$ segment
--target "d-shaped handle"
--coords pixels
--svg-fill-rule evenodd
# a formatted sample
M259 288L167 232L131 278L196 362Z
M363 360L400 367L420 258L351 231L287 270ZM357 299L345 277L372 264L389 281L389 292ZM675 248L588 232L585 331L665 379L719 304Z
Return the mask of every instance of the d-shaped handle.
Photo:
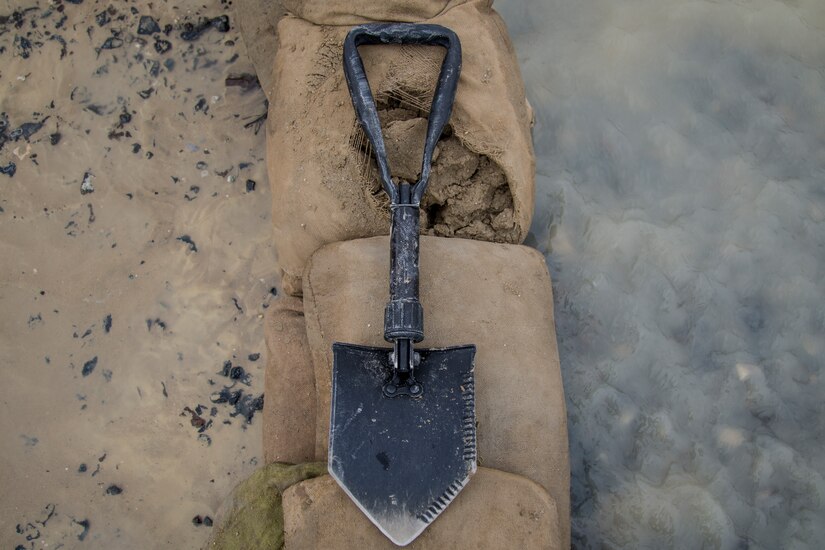
M410 203L419 204L428 184L433 153L437 142L450 117L458 83L461 66L461 49L459 39L453 31L440 25L405 23L372 23L355 27L347 34L343 49L344 72L357 117L371 143L379 169L382 185L394 205L401 202L398 188L393 184L377 110L362 61L357 49L361 45L392 44L414 44L443 46L446 50L430 110L420 178L411 190Z

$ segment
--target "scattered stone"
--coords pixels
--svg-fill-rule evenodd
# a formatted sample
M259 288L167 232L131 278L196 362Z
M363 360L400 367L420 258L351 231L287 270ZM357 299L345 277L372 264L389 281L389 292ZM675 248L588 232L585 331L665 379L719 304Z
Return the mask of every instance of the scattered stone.
M191 201L195 199L200 190L200 187L195 185L191 185L189 189L189 193L185 194L184 197L186 200Z
M221 391L213 393L210 398L212 403L219 404L227 403L235 408L230 417L241 416L246 419L246 423L251 423L255 412L263 410L264 396L263 394L257 397L244 393L243 389L239 389L233 391L229 388L225 387Z
M194 252L198 252L198 248L197 248L196 244L188 234L184 234L176 238L176 240L180 241L188 245L190 251Z
M98 361L98 357L96 356L91 359L85 362L82 369L82 377L86 377L92 373L95 369L97 365Z
M61 45L60 59L63 59L67 53L67 44L65 40L62 36L55 34L50 37L50 40L57 42Z
M107 10L103 10L95 15L95 20L98 26L103 26L107 24L111 21L110 16Z
M199 404L194 410L189 407L185 407L181 415L190 414L191 416L190 423L193 427L197 428L199 433L202 433L212 425L212 421L204 419L201 415L203 409Z
M6 166L0 166L0 173L4 174L10 177L14 176L16 172L16 164L10 161Z
M202 97L196 102L196 103L194 107L194 112L198 112L200 111L204 113L205 114L208 112L209 108L207 104L206 98Z
M214 28L219 32L224 33L228 32L230 27L229 22L229 16L222 15L211 19L205 18L201 18L197 24L187 23L184 26L184 30L179 37L186 41L192 41L196 40L205 32L210 28Z
M16 34L13 43L17 51L17 55L25 59L26 59L31 55L32 45L31 41L24 37L17 35Z
M95 189L92 183L93 175L91 171L84 172L84 174L80 190L82 195L93 193Z
M146 319L147 328L150 332L154 324L160 327L162 331L166 330L167 326L165 322L158 318L153 319Z
M89 531L90 527L90 523L88 519L80 520L80 521L73 519L72 521L83 528L83 530L77 537L79 541L84 541Z
M155 33L159 33L161 30L158 24L154 18L150 16L146 15L140 18L138 27L138 31L137 31L139 35L150 35Z
M156 38L154 45L154 49L160 54L164 54L169 51L172 47L172 43L166 40Z
M19 127L9 133L9 139L17 141L21 138L28 140L33 135L42 128L45 123L50 117L47 116L39 122L28 122L23 124Z
M103 50L107 50L116 49L122 47L124 43L122 39L116 36L111 36L105 40L103 44L98 48L98 51Z

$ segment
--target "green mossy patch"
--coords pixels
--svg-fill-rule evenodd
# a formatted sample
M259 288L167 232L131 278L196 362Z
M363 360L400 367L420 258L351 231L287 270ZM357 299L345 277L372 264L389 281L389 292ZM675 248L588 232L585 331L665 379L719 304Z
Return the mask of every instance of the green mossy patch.
M237 485L223 506L212 537L207 545L207 549L228 550L251 550L255 549L280 550L284 543L282 492L297 482L327 474L326 463L317 462L294 465L279 463L270 464L256 471L248 478Z

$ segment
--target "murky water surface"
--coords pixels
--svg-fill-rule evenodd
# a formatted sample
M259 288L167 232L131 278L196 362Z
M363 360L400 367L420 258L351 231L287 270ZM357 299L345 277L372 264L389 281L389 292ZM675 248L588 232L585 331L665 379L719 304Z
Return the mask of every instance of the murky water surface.
M569 416L574 546L586 548L819 548L825 535L825 244L825 3L817 1L684 2L653 0L595 2L542 1L497 3L511 30L536 118L537 208L531 243L546 253L554 280L559 343Z

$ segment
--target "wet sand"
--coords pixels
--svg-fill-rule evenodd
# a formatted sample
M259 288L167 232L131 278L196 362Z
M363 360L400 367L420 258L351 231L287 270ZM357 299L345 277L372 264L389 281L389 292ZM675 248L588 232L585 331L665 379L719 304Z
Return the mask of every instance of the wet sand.
M211 518L229 489L261 461L259 416L255 410L263 390L263 354L262 315L277 285L274 253L270 246L270 201L264 163L264 128L254 121L265 112L265 98L257 85L227 78L253 72L226 3L111 3L85 1L79 3L13 2L0 8L0 56L0 108L8 117L0 165L16 164L14 176L0 174L0 361L2 372L0 427L4 443L0 458L0 539L4 547L195 548L205 542L210 527L192 523L196 516ZM228 14L231 28L223 33L220 19L192 41L183 39L184 23ZM162 32L143 35L138 33L141 15L152 15ZM244 368L223 375L225 361Z

